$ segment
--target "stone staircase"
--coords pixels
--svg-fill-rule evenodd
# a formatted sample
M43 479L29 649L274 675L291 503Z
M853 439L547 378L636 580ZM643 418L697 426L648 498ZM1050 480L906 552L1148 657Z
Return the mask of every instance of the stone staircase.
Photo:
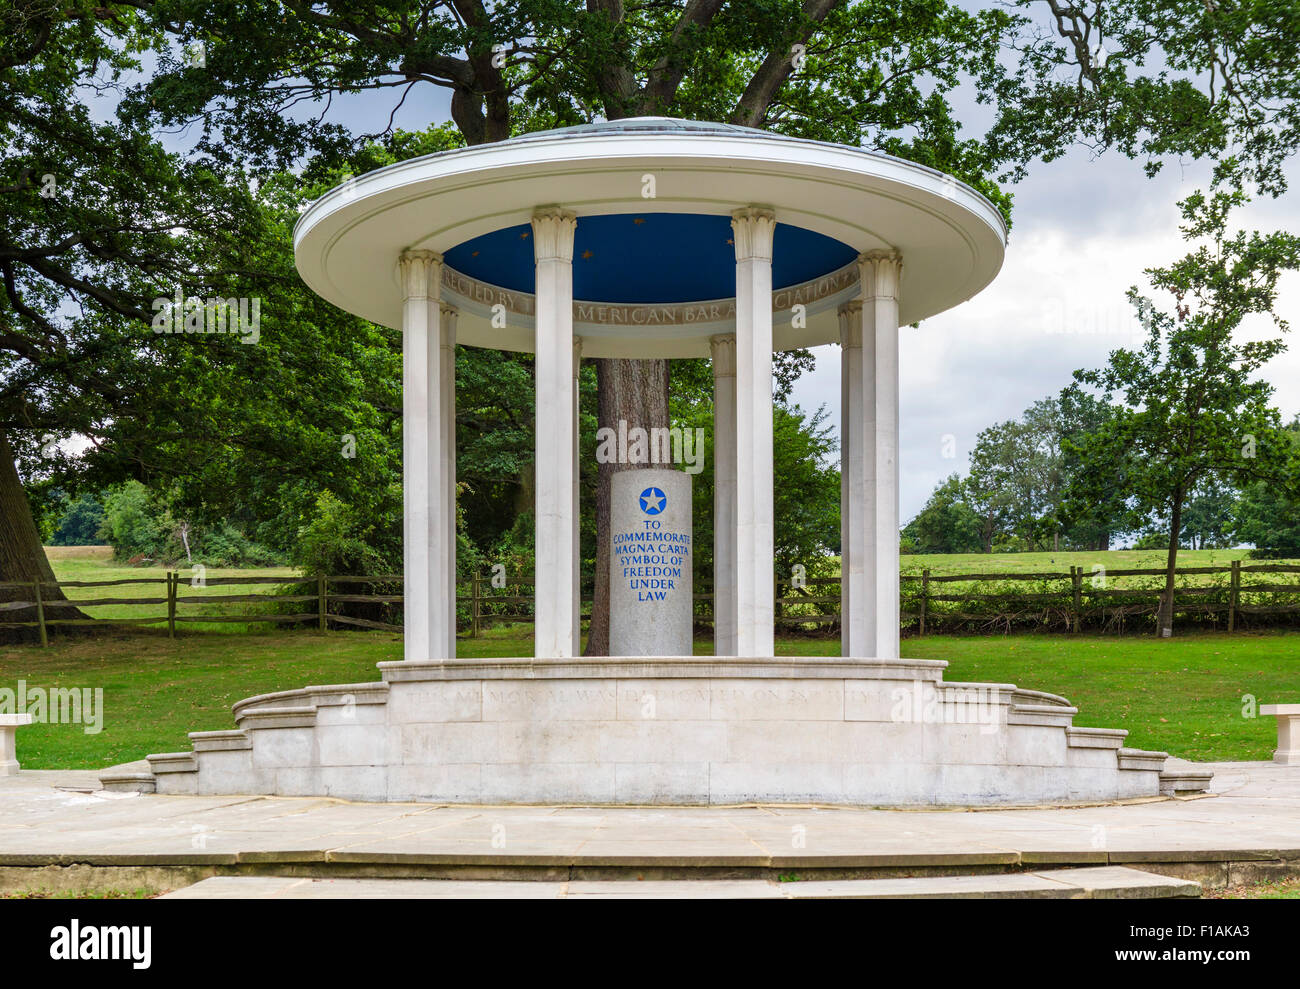
M103 788L172 794L265 794L452 803L664 804L810 803L867 806L1013 806L1097 802L1199 793L1209 787L1210 772L1165 770L1167 754L1124 747L1127 731L1074 726L1077 709L1060 696L1009 685L942 681L943 662L922 660L754 660L688 656L673 660L453 660L381 664L384 681L311 687L250 697L233 705L236 729L191 733L191 751L149 755L149 771L101 775ZM646 698L659 702L656 715L645 717Z

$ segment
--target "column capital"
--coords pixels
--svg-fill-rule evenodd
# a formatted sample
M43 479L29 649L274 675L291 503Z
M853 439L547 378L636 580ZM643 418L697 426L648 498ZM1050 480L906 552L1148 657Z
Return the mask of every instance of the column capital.
M583 347L583 337L574 334L573 341L573 374L576 379L579 376L581 368L581 362Z
M440 294L442 261L442 254L423 249L403 251L399 257L399 268L404 299L438 298Z
M754 259L772 261L772 245L776 221L773 210L761 207L751 206L733 212L731 222L736 259L741 261Z
M714 377L734 377L736 373L736 337L733 333L711 336L709 340Z
M531 220L534 243L535 261L557 260L567 262L572 262L574 236L576 229L576 214L557 206L549 206L536 209Z
M873 299L884 298L897 299L903 262L901 254L895 250L875 250L860 255L858 259L860 279L860 292L862 299Z
M840 305L837 310L839 321L840 338L842 347L862 347L862 321L863 301L859 299L851 299Z

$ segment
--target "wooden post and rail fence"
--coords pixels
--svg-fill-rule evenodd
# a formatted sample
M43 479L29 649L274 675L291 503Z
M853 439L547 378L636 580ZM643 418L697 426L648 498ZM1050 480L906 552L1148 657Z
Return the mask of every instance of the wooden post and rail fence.
M402 575L290 577L278 576L233 576L189 578L176 570L161 576L98 581L0 582L0 627L36 628L41 645L48 645L50 627L163 624L172 638L183 624L238 623L314 624L320 631L343 626L401 632L402 624L331 610L331 605L365 605L374 613L397 620ZM1094 570L1072 565L1067 572L937 574L929 569L902 575L902 626L923 636L955 628L989 631L1036 625L1078 633L1085 625L1121 631L1127 618L1154 615L1164 594L1164 568ZM1300 616L1300 584L1243 582L1243 575L1300 574L1300 564L1244 562L1237 560L1228 565L1178 568L1176 578L1207 578L1211 583L1175 586L1174 612L1209 617L1230 632L1241 629L1246 618ZM531 577L510 579L503 585L476 571L463 581L457 599L461 631L475 638L490 625L533 622ZM775 612L778 628L830 633L839 625L839 577L809 577L794 584L779 581ZM100 588L160 584L164 594L156 597L97 597L63 600L49 590ZM147 606L164 605L164 614L115 618L61 618L60 611L111 606ZM712 593L695 593L697 626L712 624ZM209 588L275 585L287 593L209 593ZM1149 586L1112 586L1110 581L1152 577ZM225 613L229 605L260 604L261 610L237 614ZM5 621L6 613L34 611L33 620ZM221 606L222 613L193 613L194 606ZM997 593L976 593L983 584L1002 584ZM1031 590L1007 589L1006 585L1036 584ZM589 616L591 596L582 599L584 617ZM1255 600L1261 595L1274 595L1268 603ZM1226 577L1226 585L1212 582L1218 576Z

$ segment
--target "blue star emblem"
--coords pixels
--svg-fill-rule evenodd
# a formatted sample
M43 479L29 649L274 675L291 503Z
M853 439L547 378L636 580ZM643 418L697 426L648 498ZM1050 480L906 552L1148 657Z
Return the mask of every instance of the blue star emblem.
M640 495L641 509L648 515L658 515L665 509L667 500L666 496L659 488L651 487L644 490Z

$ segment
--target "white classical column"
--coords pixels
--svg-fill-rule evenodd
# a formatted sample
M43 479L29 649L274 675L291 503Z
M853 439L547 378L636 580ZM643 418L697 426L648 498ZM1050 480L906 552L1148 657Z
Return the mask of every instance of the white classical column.
M770 657L774 655L774 548L772 354L772 245L776 219L771 211L753 207L733 212L732 225L736 259L736 489L736 573L737 655L749 657Z
M579 461L580 439L580 380L582 345L582 338L575 336L573 343L573 420L572 432L573 442L573 524L572 528L573 588L573 647L575 654L581 652L581 559L580 536L580 472Z
M870 657L876 656L875 485L875 440L874 335L863 333L863 301L853 299L839 308L842 357L841 432L841 602L842 650L843 656Z
M874 338L875 488L876 658L898 658L900 633L899 528L899 322L898 295L902 266L901 255L891 251L878 251L863 255L861 268L864 309L864 366L866 362L865 342L869 333Z
M736 501L737 497L736 476L737 437L736 428L736 335L719 335L710 339L714 384L713 464L714 468L714 555L713 600L715 656L737 656L736 569Z
M443 516L439 525L442 551L441 562L448 591L446 599L445 657L454 658L456 654L457 605L456 600L457 574L457 487L456 464L456 369L455 352L458 310L444 303L440 308L441 324L440 455L443 465Z
M576 220L575 214L555 207L536 211L532 225L536 267L535 370L536 405L535 492L535 656L539 658L572 658L578 652L574 634L574 574L576 567L573 544L577 515L573 480L575 461L573 438L574 414L572 296L572 254Z
M421 660L440 657L445 650L446 600L445 576L440 557L442 506L444 495L439 419L442 392L440 310L441 256L431 251L418 250L402 253L399 262L403 296L403 336L404 658Z

